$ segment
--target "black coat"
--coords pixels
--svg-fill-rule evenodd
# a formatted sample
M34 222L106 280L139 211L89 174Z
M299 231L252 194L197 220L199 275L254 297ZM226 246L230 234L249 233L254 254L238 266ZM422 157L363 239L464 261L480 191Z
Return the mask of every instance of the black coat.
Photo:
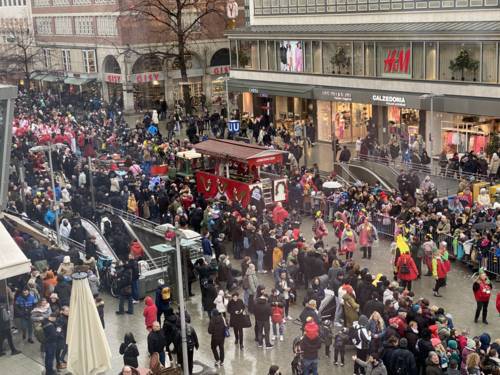
M66 281L57 284L54 289L54 293L58 295L61 306L69 305L70 301L71 291L71 285Z
M230 326L236 328L242 328L243 324L242 316L245 311L245 306L242 300L238 299L237 301L231 300L228 302L227 311L230 315Z
M268 321L268 320L272 313L271 304L264 298L259 298L255 301L254 308L253 306L254 311L253 311L256 321Z
M155 352L160 353L164 351L166 345L166 341L163 333L160 329L160 331L151 331L148 335L147 339L148 345L148 351L150 355Z
M224 320L221 314L217 314L211 318L208 328L208 332L211 336L211 342L215 344L223 344L225 339L225 325Z
M137 357L139 356L139 352L135 343L130 343L126 344L122 342L119 349L119 353L124 356L123 357L124 365L126 366L130 366L136 368L138 367L138 361Z
M387 368L389 373L396 374L398 369L403 369L405 375L417 375L417 369L414 355L410 351L406 349L399 348L392 353L392 357L389 364L384 362Z
M215 306L214 301L217 296L217 291L214 285L213 284L210 284L206 285L202 290L202 304L204 311L210 312L215 309Z

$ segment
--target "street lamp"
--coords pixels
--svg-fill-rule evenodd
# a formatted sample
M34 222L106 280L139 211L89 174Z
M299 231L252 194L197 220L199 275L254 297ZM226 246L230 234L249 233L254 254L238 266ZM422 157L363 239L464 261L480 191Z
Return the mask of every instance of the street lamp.
M175 232L176 258L177 270L178 295L180 312L181 328L181 337L183 360L183 371L184 375L189 375L188 356L186 328L184 290L182 270L181 243L182 240L187 241L195 240L201 236L194 231L178 228L170 224L166 224L165 226L167 230L171 230Z
M52 150L54 149L59 150L57 149L62 149L68 147L64 144L60 143L54 144L50 143L46 146L35 146L29 149L30 153L48 152L49 167L50 171L51 183L53 194L53 207L55 215L57 245L60 245L59 221L59 217L57 203L57 198L55 190L55 181L53 168L52 155Z

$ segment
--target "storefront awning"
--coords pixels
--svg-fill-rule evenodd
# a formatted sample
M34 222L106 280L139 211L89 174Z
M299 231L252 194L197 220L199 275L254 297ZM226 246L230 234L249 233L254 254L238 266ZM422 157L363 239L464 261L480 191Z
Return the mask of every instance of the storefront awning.
M221 159L226 159L246 163L250 166L256 166L282 163L284 151L268 149L262 146L259 146L236 141L217 139L209 139L209 140L196 144L195 148L196 152L206 155L212 156Z
M54 75L48 74L43 74L45 75L41 75L40 78L36 78L46 82L57 82L61 79L60 78Z
M281 83L260 81L230 79L228 82L229 89L232 91L249 92L263 96L270 95L293 97L299 97L308 99L312 99L313 86Z
M2 280L30 272L30 262L6 229L2 222L0 224L0 247L2 250L0 253L0 280Z
M94 79L86 78L81 78L69 77L64 80L65 85L66 84L76 85L79 86L84 85L93 81L94 81Z

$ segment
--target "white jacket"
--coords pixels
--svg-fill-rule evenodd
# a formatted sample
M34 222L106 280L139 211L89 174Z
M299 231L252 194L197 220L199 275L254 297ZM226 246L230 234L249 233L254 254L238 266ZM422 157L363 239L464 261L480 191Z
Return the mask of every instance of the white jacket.
M213 302L216 306L216 308L219 313L223 313L227 311L227 307L229 300L224 296L224 292L220 290L218 295Z

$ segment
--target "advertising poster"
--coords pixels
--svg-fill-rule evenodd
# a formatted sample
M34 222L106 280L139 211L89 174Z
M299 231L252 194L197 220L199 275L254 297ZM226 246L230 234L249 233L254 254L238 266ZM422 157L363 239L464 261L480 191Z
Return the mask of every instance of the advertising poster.
M279 179L273 181L273 185L274 199L275 202L282 202L287 200L287 179Z
M279 50L280 70L284 72L303 72L303 46L301 41L281 41L280 44Z

